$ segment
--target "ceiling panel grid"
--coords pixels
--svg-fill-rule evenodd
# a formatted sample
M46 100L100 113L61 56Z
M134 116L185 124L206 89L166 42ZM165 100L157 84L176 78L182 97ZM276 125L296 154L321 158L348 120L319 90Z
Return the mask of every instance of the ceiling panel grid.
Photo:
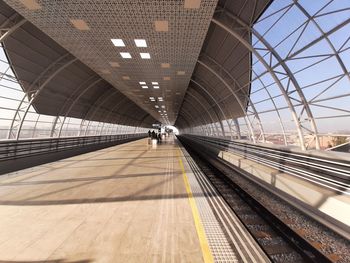
M27 9L20 1L6 0L8 4L88 66L119 90L159 120L157 110L152 103L145 103L149 96L163 96L167 111L174 114L168 118L175 121L179 106L186 91L218 0L202 0L199 9L190 9L184 8L184 1L173 0L161 1L157 0L149 1L132 1L128 0L106 1L70 1L66 0L58 1L45 0L37 1L41 8L34 10ZM82 19L87 25L90 30L79 30L72 25L71 19ZM168 32L159 32L155 30L155 21L168 21ZM148 89L142 90L139 84L140 81L159 83L160 89L155 91L150 84ZM147 47L136 47L133 39L146 39ZM117 47L112 44L111 39L120 39L124 41L125 47ZM119 52L130 52L132 59L122 59ZM140 52L150 53L151 59L141 59ZM161 63L169 63L171 68L161 68ZM119 67L112 67L110 62L117 62ZM177 71L184 71L185 75L179 75ZM170 80L163 79L170 76Z

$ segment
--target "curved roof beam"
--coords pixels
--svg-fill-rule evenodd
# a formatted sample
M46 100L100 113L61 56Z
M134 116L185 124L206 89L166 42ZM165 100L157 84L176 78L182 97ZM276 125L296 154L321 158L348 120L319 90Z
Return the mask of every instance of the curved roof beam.
M279 88L285 99L287 103L297 129L299 139L301 148L304 150L306 149L305 140L302 126L293 104L289 96L284 88L282 84L273 70L263 58L248 41L241 37L239 33L235 32L231 27L228 22L225 22L223 18L217 16L212 19L212 22L227 32L234 37L244 45L249 51L253 53L266 69L270 74ZM309 120L315 137L316 143L316 149L319 149L320 147L319 139L317 135L318 134L313 116L308 104L299 86L290 70L286 65L278 54L273 49L265 39L252 28L247 25L237 17L233 14L230 13L225 10L221 9L220 13L236 21L248 31L255 35L268 49L272 54L276 55L276 59L281 63L281 65L287 73L294 86L297 91L303 105L308 115Z
M200 113L200 112L197 108L193 107L193 109L196 109L198 116L198 117L203 121L198 123L199 125L200 126L207 127L207 125L210 125L211 129L216 130L219 134L218 128L214 125L216 124L206 121ZM184 107L185 105L186 107L186 104L182 104L184 105L180 108L183 108L184 112L188 113L189 116L191 116L193 122L194 124L195 122L193 120L195 120L195 117L190 114L191 111L192 113L192 108L187 110L187 112ZM208 129L208 134L210 134L210 132ZM214 126L215 128L215 129L213 128Z
M257 120L263 142L265 142L265 134L261 121L260 117L256 109L254 104L251 100L249 94L246 94L244 91L244 86L241 86L234 76L229 72L220 64L214 59L209 56L205 54L203 55L209 59L209 60L215 64L215 66L219 67L220 71L223 71L229 78L233 80L236 86L238 86L238 90L236 91L241 91L244 96L248 101L249 102L248 106L250 105L253 111L253 114L256 119ZM244 107L244 110L242 109L243 112L246 112L246 108L248 108L249 107Z
M228 120L228 119L225 114L221 106L217 101L202 85L192 78L191 77L190 82L193 82L195 85L192 87L199 87L201 91L208 95L218 108L225 120L228 126L230 131L230 136L232 140L232 135L231 133L232 129L231 125ZM209 101L207 97L206 96L202 96L208 101L209 104ZM214 110L217 116L219 116L217 112ZM240 138L240 134L237 133L239 136ZM215 108L213 107L212 107L213 109ZM236 131L238 131L237 129Z
M206 63L199 60L197 62L214 75L229 89L235 98L239 105L243 113L244 111L245 113L245 107L242 103L242 102L236 93L232 89L228 83L221 77L221 75L208 65ZM255 133L252 127L252 125L249 119L248 120L246 116L243 116L244 119L247 125L250 132L250 136L254 143L256 143L256 138Z
M73 57L68 53L59 58L48 67L31 85L19 104L11 124L10 129L8 135L8 140L14 137L17 141L20 136L22 126L28 112L33 103L41 92L53 78L57 76L60 72L76 61L78 59ZM28 101L26 100L28 96Z
M219 109L227 124L230 130L231 131L232 131L232 127L229 121L228 121L229 119L224 112L224 111L220 104L220 101L216 100L217 99L213 96L211 94L206 88L204 88L202 84L192 78L189 80L195 84L197 84L193 87L198 87L204 92L212 99ZM235 126L237 135L240 140L241 137L240 131L239 127ZM196 79L198 79L202 82L204 83L206 82L202 80L197 76L196 75ZM230 133L231 135L232 138L232 133Z
M81 93L79 87L76 92L78 96L75 98L66 112L62 122L58 130L58 137L61 137L62 129L65 123L65 122L71 111L83 95L92 88L99 82L103 80L102 78L98 78L98 79L94 81L91 83L86 87L85 86L86 83L84 82L81 86L82 90L84 87L84 89ZM74 92L70 99L73 98L74 94L75 95ZM88 81L92 78L90 78L86 81ZM69 100L67 100L67 103L69 103ZM52 128L55 129L55 126Z
M109 100L107 99L113 98L113 96L117 94L116 91L116 90L107 89L104 93L100 95L90 107L86 114L85 114L84 118L82 118L80 126L80 131L79 136L83 135L84 136L85 136L96 113L105 102ZM86 125L85 124L87 122L89 123ZM86 126L85 129L84 130L84 126Z
M20 27L25 23L28 21L22 17L17 13L16 13L9 18L2 24L0 26L0 43L3 43L5 40L7 38Z
M218 134L220 133L218 129L215 124L216 122L212 116L210 112L201 102L196 96L192 94L188 91L187 90L187 94L197 101L201 106L207 113L210 118L214 124L217 130ZM225 133L224 130L223 125L220 119L217 115L216 113L217 121L218 123L219 121L221 128L221 132L223 136L224 137L225 137Z
M117 109L119 105L123 103L123 101L127 100L127 99L126 95L124 98L119 101L120 102L115 104L117 105L114 105L114 106L107 115L105 119L101 122L103 122L99 135L101 135L103 131L105 125L108 123L110 126L114 124L115 123L110 123L110 120L113 120L110 118L113 114L115 109ZM109 128L110 127L105 128L108 130Z
M350 74L347 69L345 65L339 55L339 54L331 41L328 36L330 35L325 32L324 32L318 23L315 21L314 16L312 16L306 11L304 7L299 4L296 0L294 4L301 10L301 11L317 28L321 33L322 35L320 40L325 39L334 53L335 56L338 62L341 67L343 72L348 78L350 81ZM336 30L334 31L338 30L339 26L347 24L350 23L350 19L348 19L342 23L332 30L332 31ZM330 4L331 2L327 3Z
M196 127L200 127L200 128L203 132L203 134L210 134L210 132L207 128L207 126L205 129L207 130L204 130L204 126L206 126L200 123L196 122L192 115L190 115L187 111L181 110L180 111L181 116L186 117L190 119L191 120L187 122L191 122L197 126L190 125L192 126L189 126L191 130Z

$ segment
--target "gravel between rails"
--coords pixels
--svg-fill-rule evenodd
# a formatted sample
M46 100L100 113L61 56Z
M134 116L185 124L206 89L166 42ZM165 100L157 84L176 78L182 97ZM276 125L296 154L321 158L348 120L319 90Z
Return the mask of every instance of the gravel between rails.
M315 220L304 214L272 193L264 189L236 172L228 172L224 174L241 187L271 211L277 216L284 221L289 221L288 226L297 231L301 231L303 232L302 236L310 242L315 242L321 244L318 249L338 263L350 263L350 241L345 239L326 227L319 223Z

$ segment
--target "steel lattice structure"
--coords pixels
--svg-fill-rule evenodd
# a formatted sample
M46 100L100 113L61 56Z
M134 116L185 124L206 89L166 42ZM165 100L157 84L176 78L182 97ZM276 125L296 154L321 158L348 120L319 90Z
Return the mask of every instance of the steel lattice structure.
M261 17L253 23L248 23L242 20L238 15L226 10L225 5L219 6L212 20L217 30L222 30L238 41L236 49L243 47L250 51L252 63L250 68L251 78L249 82L232 91L232 96L237 97L237 92L246 86L250 86L250 92L243 94L242 104L247 101L247 110L245 116L224 121L218 117L217 123L221 122L225 127L223 131L216 132L214 128L216 123L202 123L198 125L190 125L185 122L191 122L191 118L184 116L177 122L185 127L186 133L220 136L226 135L236 138L245 137L254 142L260 142L273 141L287 145L296 144L305 149L326 147L319 142L325 136L332 135L349 136L350 127L344 123L350 121L349 90L350 84L349 72L350 24L350 4L343 1L279 1L273 1ZM204 68L229 89L235 81L235 77L219 62L214 57L210 57L202 51L198 63L198 67ZM199 83L194 82L193 85L199 87L201 80L197 79ZM251 41L247 41L247 35L251 35Z
M77 42L69 44L72 39L59 34L46 18L48 14L43 9L38 16L21 6L17 1L6 0L8 4L20 13L6 11L0 21L1 62L0 73L0 113L2 134L1 139L18 139L26 137L45 137L77 136L145 132L157 121L170 123L159 115L151 103L143 100L146 95L163 96L166 100L165 105L173 123L184 133L248 140L254 143L269 142L285 145L297 145L303 149L324 149L332 146L332 139L339 137L348 138L350 133L350 63L350 3L342 0L281 0L269 1L247 0L233 1L219 0L212 18L210 18L216 1L204 1L201 8L204 13L200 16L194 11L186 11L175 1L148 1L149 17L131 22L134 18L128 18L132 28L137 23L152 23L152 16L159 16L159 12L153 12L156 7L168 10L163 16L180 16L187 19L184 23L189 27L194 20L201 27L171 31L153 50L157 63L169 61L177 67L149 74L153 64L138 61L137 67L129 64L114 75L100 72L107 62L102 58L112 56L110 47L103 49L102 40L100 53L95 55L79 50L79 41L85 39L64 23L66 35L72 34ZM50 57L28 82L21 68L18 51L9 46L26 34L41 35L31 28L46 23L42 30L73 54L54 46L55 55L47 52L46 57ZM129 81L120 81L121 76L126 74L137 79L162 79L164 74L171 75L171 81L160 84L167 88L156 94L142 93ZM78 58L95 72L85 69L86 75L77 81L68 75L70 70L80 75L76 68L83 68ZM173 40L180 46L191 45L191 49L183 49L183 54L172 53L165 55ZM193 75L176 76L176 71L182 68ZM70 80L68 87L60 92L59 87L65 83L63 79ZM158 33L148 31L150 39L158 38ZM121 6L126 10L129 4L116 0ZM98 19L91 14L90 23L98 23ZM202 47L206 25L210 25ZM49 10L50 2L41 1ZM129 8L143 8L131 3ZM185 35L184 41L177 39L179 35ZM62 78L59 86L53 82ZM57 19L66 19L58 14ZM60 107L48 106L56 103ZM100 33L101 38L108 32ZM86 42L86 51L90 48ZM130 98L138 104L133 104Z

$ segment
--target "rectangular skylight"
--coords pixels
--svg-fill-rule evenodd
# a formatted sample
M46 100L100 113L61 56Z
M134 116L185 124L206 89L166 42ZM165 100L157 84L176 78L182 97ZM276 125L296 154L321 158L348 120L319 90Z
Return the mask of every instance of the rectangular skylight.
M144 59L150 59L151 58L149 53L140 53L141 58Z
M159 108L159 106L157 105L155 105L155 108Z
M152 85L158 85L158 82L152 82Z
M146 82L139 82L140 85L146 85Z
M135 45L138 47L147 47L147 44L145 39L134 39Z
M165 108L164 104L163 106L162 104L161 108Z
M125 47L125 45L122 39L111 39L111 40L114 45L114 46L119 47Z
M153 86L154 89L159 89L159 86Z
M128 52L120 52L121 57L127 59L128 59L132 58L130 53Z
M84 20L80 19L70 19L71 22L75 28L79 30L84 31L90 30L89 26L87 24Z
M148 86L144 85L143 84L142 89L148 89Z

